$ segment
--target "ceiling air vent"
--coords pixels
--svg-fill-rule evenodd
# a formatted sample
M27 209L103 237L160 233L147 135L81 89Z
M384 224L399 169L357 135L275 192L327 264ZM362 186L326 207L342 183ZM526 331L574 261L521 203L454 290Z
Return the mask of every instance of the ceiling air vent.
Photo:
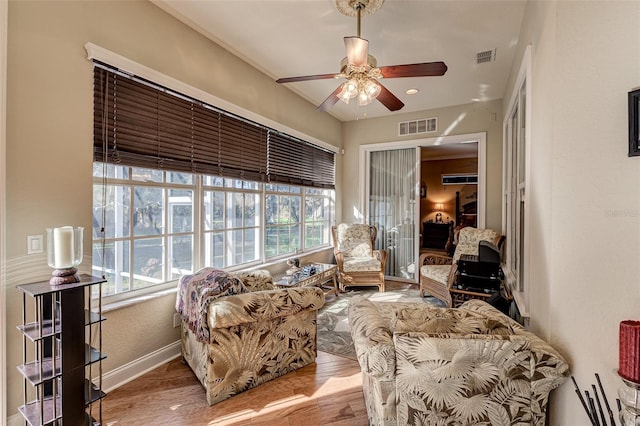
M478 180L477 174L442 174L442 185L450 185L471 184L477 184Z
M477 64L485 63L494 61L495 57L496 49L492 49L494 50L482 51L484 52L478 52L476 58Z
M435 132L437 129L437 118L430 118L426 119L422 119L411 121L399 122L398 127L400 136L424 133Z

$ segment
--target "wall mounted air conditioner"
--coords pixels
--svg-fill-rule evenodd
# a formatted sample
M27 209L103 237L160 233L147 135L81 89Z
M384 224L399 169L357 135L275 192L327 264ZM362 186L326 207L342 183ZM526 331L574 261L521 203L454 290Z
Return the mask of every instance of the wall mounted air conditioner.
M471 184L478 184L478 174L441 174L442 180L442 185L450 185Z

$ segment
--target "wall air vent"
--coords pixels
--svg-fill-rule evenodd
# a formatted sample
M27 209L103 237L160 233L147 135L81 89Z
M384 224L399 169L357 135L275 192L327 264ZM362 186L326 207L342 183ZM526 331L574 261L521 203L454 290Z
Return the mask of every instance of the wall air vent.
M449 185L478 184L478 178L477 174L442 174L442 185Z
M494 50L482 51L484 52L478 52L477 55L476 60L477 64L480 64L494 61L495 59L496 49L492 49Z
M437 131L437 118L429 118L427 119L422 119L411 121L399 122L398 127L398 132L399 136L416 134L433 132Z

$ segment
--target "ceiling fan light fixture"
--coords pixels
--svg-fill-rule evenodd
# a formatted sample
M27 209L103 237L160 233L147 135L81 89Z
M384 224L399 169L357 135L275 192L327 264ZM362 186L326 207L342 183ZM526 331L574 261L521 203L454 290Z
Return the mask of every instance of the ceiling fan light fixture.
M367 105L371 103L373 99L369 97L365 91L361 91L360 93L359 91L357 98L357 102L358 106L363 106Z
M381 91L381 87L375 79L368 79L364 84L363 90L371 100L375 99L379 95Z

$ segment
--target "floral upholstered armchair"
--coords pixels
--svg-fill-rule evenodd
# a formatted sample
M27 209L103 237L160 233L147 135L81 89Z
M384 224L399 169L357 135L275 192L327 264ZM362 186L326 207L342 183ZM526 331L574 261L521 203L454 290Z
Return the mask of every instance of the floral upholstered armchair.
M176 303L176 310L182 318L181 342L183 359L188 364L205 388L207 401L211 405L313 362L317 356L316 335L317 310L324 305L324 295L321 289L313 287L304 287L276 289L268 271L254 271L247 273L231 273L211 268L206 268L194 274L181 276Z
M438 308L421 303L374 302L357 295L349 303L348 316L356 352L363 375L363 389L370 425L449 425L454 426L473 425L496 426L545 424L549 393L565 381L570 373L568 363L552 347L485 302L476 299L466 302L459 308Z
M376 286L381 292L385 291L384 271L386 267L387 255L386 251L373 249L377 234L377 227L366 224L352 224L343 223L332 227L332 234L334 246L334 254L338 266L340 290L344 291L347 286Z
M478 255L478 245L479 241L487 241L500 247L504 238L501 234L491 229L481 229L470 227L465 227L459 231L456 248L452 257L435 253L425 253L421 255L419 260L420 270L420 296L423 297L425 293L437 298L444 302L447 307L452 307L452 300L449 289L454 281L457 269L456 264L461 255L465 254L472 255Z

